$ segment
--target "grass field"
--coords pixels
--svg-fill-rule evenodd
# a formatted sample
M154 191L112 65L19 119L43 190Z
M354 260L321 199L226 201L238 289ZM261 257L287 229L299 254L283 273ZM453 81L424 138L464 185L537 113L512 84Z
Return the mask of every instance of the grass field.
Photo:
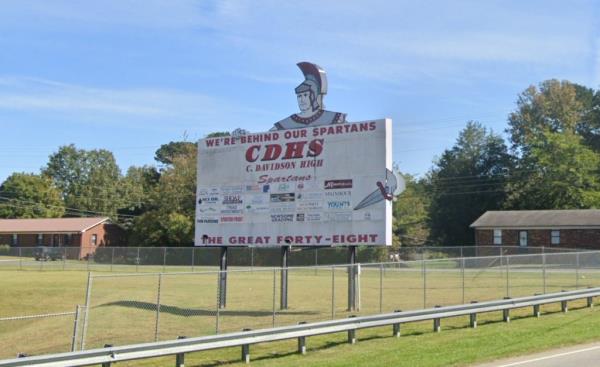
M86 348L100 347L107 343L118 345L151 341L173 339L180 335L199 336L225 332L294 324L300 321L313 321L347 317L347 274L345 268L289 269L289 310L279 310L279 294L280 272L275 270L233 271L229 273L227 308L217 311L217 275L213 272L177 274L175 267L169 267L160 280L160 313L157 308L159 278L158 274L136 273L128 276L107 272L94 273L90 297L90 311L86 333ZM589 268L570 269L564 266L548 266L544 273L538 266L513 264L510 268L494 263L478 268L468 264L462 271L456 262L445 260L427 262L425 269L415 266L398 266L363 265L360 278L360 310L351 314L364 315L401 309L405 310L502 298L506 296L516 297L548 292L600 285L600 272ZM74 311L76 306L85 304L87 271L66 271L2 270L0 274L3 280L0 317ZM10 358L19 353L38 354L70 350L73 330L73 315L56 317L28 320L0 321L0 358ZM60 270L60 262L44 264L46 270ZM80 348L82 328L81 322L76 340ZM129 266L128 271L150 270Z

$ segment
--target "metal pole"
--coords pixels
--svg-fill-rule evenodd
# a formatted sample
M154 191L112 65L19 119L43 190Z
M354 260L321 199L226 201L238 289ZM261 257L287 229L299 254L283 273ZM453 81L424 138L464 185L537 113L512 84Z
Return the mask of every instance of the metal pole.
M250 248L251 252L251 262L250 267L251 265L251 269L253 272L254 264L254 248L252 247Z
M273 275L272 294L272 326L275 327L276 309L276 274L277 274L276 270L273 270Z
M579 287L579 275L580 261L579 252L577 252L576 255L576 279L575 286L577 290Z
M422 259L422 265L423 283L423 308L426 308L426 291L427 287L426 278L426 263L424 259Z
M510 267L509 262L510 258L508 255L506 258L506 297L510 297L510 284L509 280L510 276Z
M382 313L383 299L383 264L380 264L379 284L380 289L379 296L379 312Z
M356 271L355 267L356 261L356 246L349 246L348 249L348 306L347 310L352 311L356 310Z
M159 339L159 327L160 319L161 297L162 275L163 274L159 274L158 277L158 284L157 295L156 310L155 331L155 341L157 342Z
M191 259L192 257L191 266L191 271L194 272L195 270L195 247L192 247L192 254Z
M74 325L72 339L71 352L74 352L76 349L78 325L79 321L80 309L80 305L77 305L76 307L74 319Z
M281 285L280 294L280 309L284 310L288 308L288 266L289 252L290 246L283 246L281 249L281 274L280 287Z
M220 307L221 293L221 271L219 271L217 275L217 284L216 305L216 332L214 333L218 334L219 332L220 313L221 305Z
M63 258L62 256L63 264L62 269L65 270L66 264L67 252L67 248L65 247L63 247Z
M228 251L228 247L222 246L224 247L220 247L220 273L219 271L220 276L219 291L219 303L218 301L219 308L226 308L227 281Z
M332 278L331 276L332 281L332 285L331 287L332 291L331 302L331 316L333 320L335 317L335 266L332 266L331 268L332 274Z
M461 257L461 264L462 282L462 304L465 304L465 261L464 257Z
M543 292L545 295L546 291L546 257L545 253L542 253L542 262L543 288Z
M114 257L115 249L113 246L111 256L110 270L111 272L113 271Z
M19 256L19 270L22 270L22 248L20 247L18 248L19 252L18 250Z
M315 256L315 270L314 272L316 276L318 273L318 248L316 247L314 248Z
M80 346L81 346L81 350L85 350L85 340L87 331L87 327L89 322L90 306L91 297L92 277L91 273L88 273L88 277L86 291L85 311L84 323L81 337L81 341Z
M137 250L137 256L135 260L136 266L136 272L138 272L138 269L140 261L140 247L138 247Z

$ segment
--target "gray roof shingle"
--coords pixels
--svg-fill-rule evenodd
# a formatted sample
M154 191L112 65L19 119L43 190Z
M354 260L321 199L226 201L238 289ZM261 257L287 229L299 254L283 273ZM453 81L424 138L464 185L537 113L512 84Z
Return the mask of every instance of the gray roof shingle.
M579 210L527 210L505 211L488 211L470 225L471 228L494 227L494 228L511 227L517 227L521 228L534 227L600 227L600 210L596 209L581 209Z

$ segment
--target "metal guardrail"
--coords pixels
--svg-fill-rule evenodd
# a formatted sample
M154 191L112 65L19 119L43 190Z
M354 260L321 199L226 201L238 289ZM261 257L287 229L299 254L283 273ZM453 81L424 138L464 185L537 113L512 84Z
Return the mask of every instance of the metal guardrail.
M566 312L568 308L567 302L587 298L587 307L593 307L593 297L600 296L600 288L587 289L476 303L455 306L439 307L415 311L398 312L337 320L258 330L253 330L210 336L116 347L107 346L106 348L67 353L28 357L0 361L0 367L34 366L51 367L83 366L100 364L104 367L116 362L176 355L176 366L183 367L185 353L239 346L242 348L242 360L246 362L250 361L250 345L254 344L292 339L298 339L298 353L306 353L306 337L333 333L348 332L348 343L356 343L356 330L360 329L392 325L393 336L400 337L400 324L421 321L433 320L433 331L441 332L441 319L470 315L470 327L477 327L477 313L503 311L503 321L510 322L510 309L533 307L533 316L540 317L540 305L560 302L562 311Z

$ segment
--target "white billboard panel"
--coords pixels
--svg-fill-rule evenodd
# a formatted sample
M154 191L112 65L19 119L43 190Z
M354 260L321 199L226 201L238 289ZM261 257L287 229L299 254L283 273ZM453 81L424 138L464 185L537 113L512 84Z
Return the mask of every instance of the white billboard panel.
M380 120L259 133L236 137L222 137L201 139L198 144L198 177L195 246L246 246L250 245L309 246L350 245L391 245L392 204L389 186L396 183L392 173L391 119Z

